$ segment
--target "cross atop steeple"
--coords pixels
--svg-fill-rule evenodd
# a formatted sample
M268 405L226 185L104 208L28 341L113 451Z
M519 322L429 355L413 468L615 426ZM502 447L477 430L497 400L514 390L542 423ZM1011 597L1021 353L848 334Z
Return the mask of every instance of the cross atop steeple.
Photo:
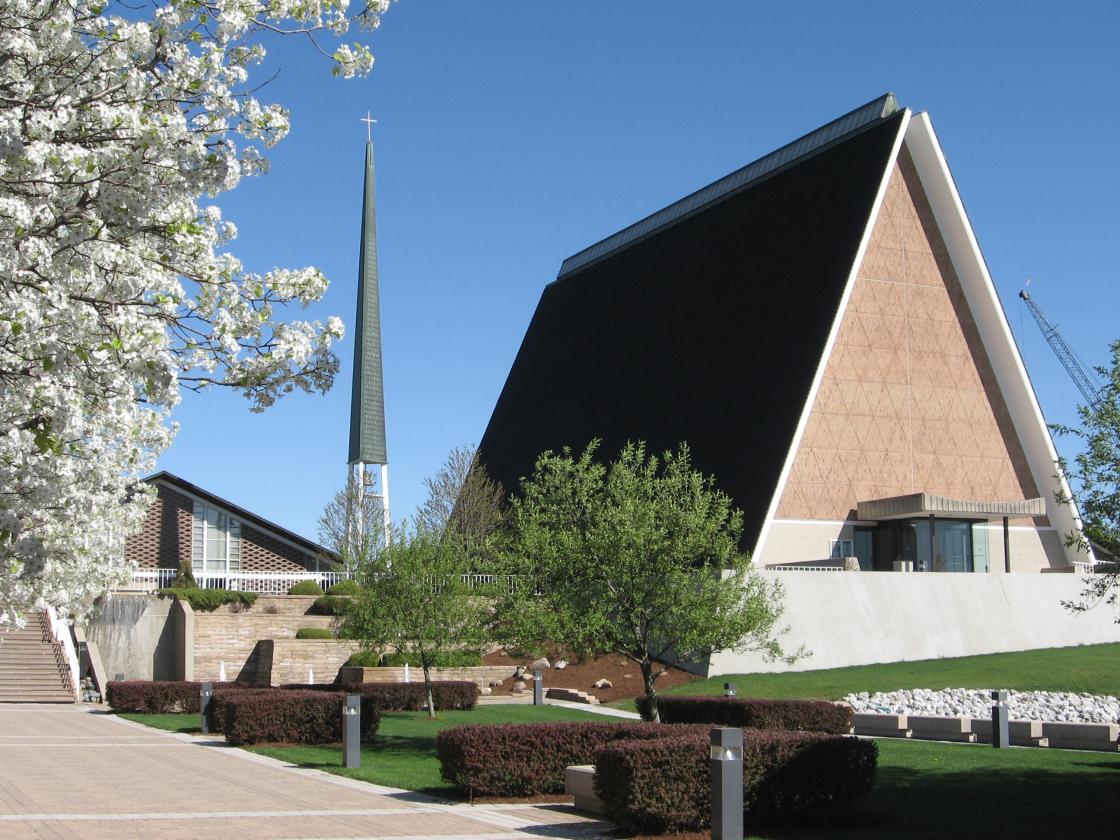
M375 119L372 119L369 111L367 111L367 117L360 120L367 124L367 142L371 142L372 138L372 125L379 121Z

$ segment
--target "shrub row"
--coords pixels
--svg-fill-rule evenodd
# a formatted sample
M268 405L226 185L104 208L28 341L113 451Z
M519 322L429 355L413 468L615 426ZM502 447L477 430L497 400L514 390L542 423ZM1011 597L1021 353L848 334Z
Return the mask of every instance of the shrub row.
M750 730L744 731L744 806L749 828L832 820L870 788L874 780L878 753L875 743L855 738L817 733ZM702 829L710 824L711 792L707 736L691 733L650 741L621 740L601 746L595 754L595 789L610 819L629 830L654 833Z
M440 668L473 667L482 665L482 656L475 652L451 650L438 652L433 655L430 663L431 667ZM406 664L413 668L422 668L419 654L411 651L399 652L382 654L381 661L382 666L400 667Z
M193 681L110 681L106 687L106 699L108 704L114 711L156 714L157 713L197 713L200 709L200 697L201 683ZM233 683L220 683L214 682L215 689L231 686Z
M190 604L193 610L211 611L226 604L241 604L247 606L251 606L257 601L258 593L218 589L203 589L186 586L163 588L158 591L159 597L169 597L174 596Z
M347 693L358 693L365 697L373 698L381 709L387 711L417 711L427 708L427 699L423 681L406 683L370 683L343 686ZM470 710L474 708L479 696L479 687L472 681L432 681L433 701L437 710Z
M689 734L701 738L706 737L707 728L646 723L620 723L573 722L563 723L489 725L472 725L450 728L440 733L436 740L436 752L440 762L442 777L465 794L489 796L527 796L562 793L564 788L564 770L567 766L593 763L596 750L605 744L618 739L634 740L664 737L669 734Z
M834 734L847 734L852 731L853 713L850 706L817 700L777 700L728 697L678 696L658 696L658 705L661 721L665 723L688 723L756 729L819 732ZM642 697L635 701L643 716L647 716L646 698Z
M225 691L218 708L215 715L226 740L233 744L248 744L266 742L317 744L338 742L342 739L344 694L332 692L285 690ZM361 697L361 737L364 742L373 741L379 725L380 717L375 698Z

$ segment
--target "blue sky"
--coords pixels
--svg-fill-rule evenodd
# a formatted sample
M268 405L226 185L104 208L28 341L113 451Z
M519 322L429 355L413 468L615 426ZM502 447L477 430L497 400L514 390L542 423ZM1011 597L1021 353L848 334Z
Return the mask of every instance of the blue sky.
M1120 338L1117 223L1120 219L1119 3L960 3L833 3L677 2L465 3L401 0L366 39L378 60L366 80L337 80L305 41L274 41L260 79L280 73L259 95L291 109L292 133L273 153L270 175L245 182L218 202L241 231L233 249L252 270L315 264L333 281L326 298L304 315L353 319L366 110L374 112L388 444L394 515L408 515L423 498L423 479L437 470L451 448L480 439L539 296L565 257L889 89L912 110L930 112L1048 420L1073 423L1079 396L1016 296L1028 275L1034 297L1086 362L1104 364L1112 341ZM338 345L344 368L327 396L293 395L255 416L242 398L226 393L186 394L176 416L182 431L158 465L313 539L320 510L345 477L351 341Z

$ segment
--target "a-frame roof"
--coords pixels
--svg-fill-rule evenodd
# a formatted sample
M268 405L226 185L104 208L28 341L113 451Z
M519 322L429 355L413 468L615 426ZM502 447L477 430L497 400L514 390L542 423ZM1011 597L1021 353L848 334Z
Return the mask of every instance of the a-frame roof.
M190 496L224 510L242 522L268 535L288 543L312 556L337 561L338 557L336 553L325 547L256 514L178 476L167 471L160 471L143 479L145 483L153 485L165 484Z
M597 437L604 455L616 454L627 441L644 440L654 452L689 443L696 469L711 475L744 513L744 545L753 546L762 527L888 167L895 154L907 112L893 110L893 97L884 97L855 111L862 118L769 168L764 162L836 125L836 121L699 192L711 199L683 200L566 261L560 277L544 291L480 445L480 458L492 476L511 493L542 451L568 446L578 450ZM733 181L753 168L760 174Z

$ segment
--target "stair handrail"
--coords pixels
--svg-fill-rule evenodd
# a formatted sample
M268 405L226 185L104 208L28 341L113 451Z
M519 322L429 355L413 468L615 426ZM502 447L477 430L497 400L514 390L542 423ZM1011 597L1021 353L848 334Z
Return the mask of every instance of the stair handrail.
M58 618L54 609L48 605L46 612L52 637L61 645L70 674L71 688L76 701L80 701L80 670L78 658L68 623Z

